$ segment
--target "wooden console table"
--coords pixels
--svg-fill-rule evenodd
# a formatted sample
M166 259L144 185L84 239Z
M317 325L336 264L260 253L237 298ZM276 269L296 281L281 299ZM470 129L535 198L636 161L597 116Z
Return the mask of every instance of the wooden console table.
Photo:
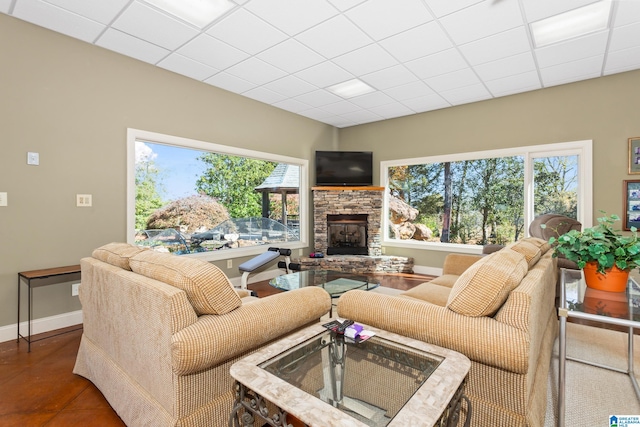
M32 323L33 287L31 281L34 280L77 273L81 272L80 264L68 266L20 272L18 274L18 303L17 326L17 342L19 342L22 337L28 344L28 352L30 352L32 342L38 341L46 338L42 338L35 340L31 340ZM21 291L20 287L24 278L28 287L28 333L26 337L20 333ZM63 333L72 332L70 331L66 331L61 333L45 337L48 338L59 335ZM39 286L46 286L55 283L48 283Z

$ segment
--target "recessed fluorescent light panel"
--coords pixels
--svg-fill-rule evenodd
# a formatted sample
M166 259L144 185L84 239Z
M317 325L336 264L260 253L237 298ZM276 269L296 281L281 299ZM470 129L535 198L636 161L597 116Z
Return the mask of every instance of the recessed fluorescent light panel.
M145 0L149 3L169 13L198 27L203 28L221 16L229 10L236 6L236 4L227 0Z
M535 22L530 25L536 47L540 47L588 34L594 32L606 29L608 26L611 4L610 0L604 0Z
M334 85L328 88L327 89L333 93L344 98L350 98L368 93L373 92L375 89L358 79L351 80Z

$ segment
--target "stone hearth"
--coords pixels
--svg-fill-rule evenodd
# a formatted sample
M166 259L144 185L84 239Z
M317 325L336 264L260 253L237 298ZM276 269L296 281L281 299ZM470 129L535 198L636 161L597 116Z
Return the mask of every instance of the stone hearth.
M384 187L371 187L313 187L314 225L314 252L321 252L326 255L329 244L328 216L342 215L351 216L366 216L366 241L367 255L327 255L323 258L301 258L297 260L303 269L317 268L356 273L413 273L413 258L386 256L382 256L381 236L382 212L384 192Z

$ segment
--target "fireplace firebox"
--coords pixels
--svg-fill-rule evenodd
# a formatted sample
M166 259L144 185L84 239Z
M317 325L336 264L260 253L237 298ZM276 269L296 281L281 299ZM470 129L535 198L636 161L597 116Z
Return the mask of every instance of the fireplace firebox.
M327 255L368 255L367 240L367 228L368 214L339 215L329 214L327 218L328 245L327 250Z

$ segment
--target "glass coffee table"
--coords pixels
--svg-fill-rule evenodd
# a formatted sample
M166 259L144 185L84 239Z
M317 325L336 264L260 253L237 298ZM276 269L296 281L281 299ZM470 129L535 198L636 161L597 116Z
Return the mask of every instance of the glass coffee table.
M558 427L565 426L565 383L566 363L567 359L623 373L628 374L638 398L640 400L640 389L634 373L634 329L640 328L640 287L633 278L629 278L626 292L608 292L587 288L580 270L563 269L561 271L561 291L560 306L558 310L559 318L559 373L558 396ZM628 368L624 370L566 356L566 322L569 317L590 321L590 325L597 327L603 324L615 325L625 327L628 332Z
M270 280L269 284L275 288L287 291L297 289L308 286L316 286L321 287L329 293L332 299L337 298L346 292L353 289L370 290L380 286L379 282L368 276L329 270L305 270L288 274L278 276ZM329 315L332 316L332 309Z
M448 420L457 421L464 401L469 422L471 409L467 398L463 395L465 380L470 367L470 360L460 353L370 327L364 328L376 333L366 341L357 342L328 330L318 324L297 332L233 364L229 372L236 381L236 399L230 418L229 426L253 426L256 420L261 420L274 427L288 424L325 427L340 426L403 426L424 426L447 425Z

